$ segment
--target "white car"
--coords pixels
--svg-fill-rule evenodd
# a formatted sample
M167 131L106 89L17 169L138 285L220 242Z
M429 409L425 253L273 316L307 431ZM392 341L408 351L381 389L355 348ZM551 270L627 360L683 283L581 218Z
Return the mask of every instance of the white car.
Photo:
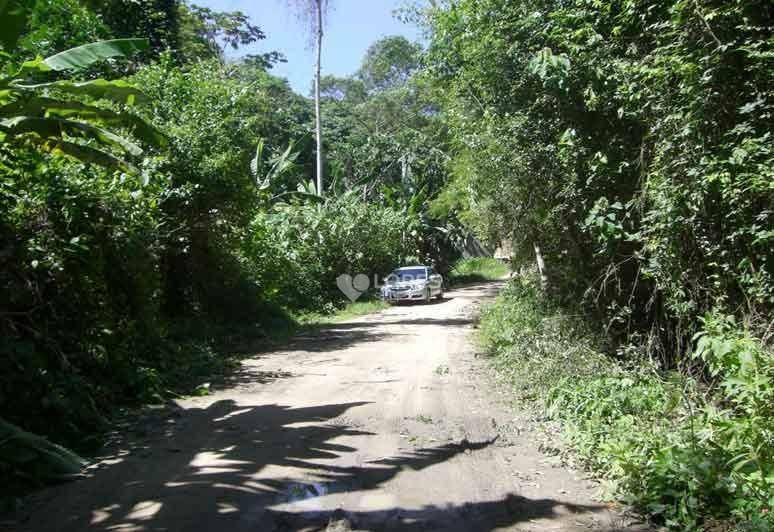
M390 275L385 278L381 291L382 299L389 302L396 302L406 300L423 300L428 302L434 297L443 298L443 279L441 275L437 274L433 268L425 266L410 266L396 269Z

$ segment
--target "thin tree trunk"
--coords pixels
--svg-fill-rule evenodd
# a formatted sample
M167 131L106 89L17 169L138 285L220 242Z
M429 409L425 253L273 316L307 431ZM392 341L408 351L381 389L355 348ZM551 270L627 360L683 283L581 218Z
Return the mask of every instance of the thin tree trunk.
M544 290L548 288L548 277L546 271L545 264L541 249L537 242L534 242L533 244L538 270L540 276L541 286Z
M317 38L316 55L315 88L316 135L316 166L317 192L319 196L323 196L323 163L321 118L320 99L321 50L323 33L322 20L322 0L316 0L317 20Z

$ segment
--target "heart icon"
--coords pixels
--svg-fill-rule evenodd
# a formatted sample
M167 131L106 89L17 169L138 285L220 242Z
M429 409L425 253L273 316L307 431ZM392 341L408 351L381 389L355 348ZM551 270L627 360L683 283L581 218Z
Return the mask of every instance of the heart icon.
M354 302L368 289L369 283L368 277L363 274L359 274L354 277L354 279L348 274L341 274L336 279L336 283L339 290L353 302Z

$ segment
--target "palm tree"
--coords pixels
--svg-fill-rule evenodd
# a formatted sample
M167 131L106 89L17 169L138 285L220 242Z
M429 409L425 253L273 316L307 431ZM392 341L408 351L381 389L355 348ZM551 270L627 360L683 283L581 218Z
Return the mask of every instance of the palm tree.
M295 7L300 18L306 21L309 25L310 35L313 35L316 43L315 80L314 90L316 123L316 178L318 195L323 195L323 154L320 97L321 59L323 31L323 14L329 8L329 0L288 0L289 4Z

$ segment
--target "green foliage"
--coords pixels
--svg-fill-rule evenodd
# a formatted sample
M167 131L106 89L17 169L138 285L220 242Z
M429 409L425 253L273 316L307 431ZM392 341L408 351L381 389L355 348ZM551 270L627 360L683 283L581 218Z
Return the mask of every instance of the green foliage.
M239 11L229 12L220 12L207 8L179 2L178 8L179 18L179 34L178 38L179 48L176 52L177 59L184 63L195 61L204 58L222 58L226 48L237 49L265 39L265 34L243 13ZM254 65L263 68L269 68L278 61L284 61L283 56L276 51L262 54L249 56Z
M457 261L449 274L449 283L454 284L459 284L469 282L492 280L498 280L504 278L509 272L508 264L498 259L487 257L474 257Z
M38 30L23 38L17 56L2 55L4 73L0 94L0 284L3 288L0 300L0 411L5 419L27 430L84 452L94 451L115 407L159 400L170 391L186 392L229 365L221 344L263 338L293 325L283 310L267 303L237 255L247 223L262 204L248 165L258 138L271 138L270 146L285 144L303 130L307 109L302 100L292 96L285 82L269 77L262 68L202 64L198 71L184 71L168 62L144 68L133 81L92 79L97 64L147 46L142 39L115 39L92 44L74 41L75 48L48 58L24 62L26 50L45 47L43 39L71 42L77 35L50 35ZM25 438L25 451L16 462L0 457L0 466L11 481L0 490L1 496L51 480L52 470ZM60 5L37 3L28 18L33 23ZM132 138L150 145L170 146L167 152L151 154ZM207 122L219 126L205 139L201 126ZM149 89L149 96L134 87L141 82ZM61 71L74 71L72 79L62 79ZM178 108L186 107L192 112L179 116ZM51 32L69 29L54 25ZM151 118L164 132L150 125Z
M292 151L294 144L292 140L284 151L278 151L267 159L269 160L264 160L264 139L260 139L257 146L255 155L250 162L250 170L258 186L259 190L269 190L277 187L278 182L293 171L295 167L295 162L298 158L299 152Z
M147 49L148 43L145 39L130 38L126 39L117 39L86 44L57 53L43 60L43 64L53 70L59 71L68 70L82 70L95 63L117 57L125 57L130 56L134 53Z
M302 312L297 316L297 320L301 325L314 327L315 326L340 322L361 316L381 311L391 307L388 303L377 297L368 300L366 295L365 295L356 301L348 303L342 308L332 313L310 312Z
M770 10L760 2L670 1L619 2L547 1L537 10L531 1L463 0L449 4L437 3L423 13L432 36L426 60L428 77L442 97L442 113L450 129L453 181L435 205L441 211L454 213L485 241L513 240L516 258L531 261L535 242L541 247L553 290L569 300L585 299L585 309L596 313L610 335L620 341L647 336L652 354L673 368L697 328L698 318L720 303L729 313L752 318L765 331L772 306L772 220L774 155L771 140L772 91L770 59L773 45Z
M429 85L417 76L421 62L421 46L395 36L380 39L370 47L357 74L348 78L325 77L321 84L324 135L330 167L327 173L332 179L331 190L338 194L348 189L360 189L364 199L384 204L405 214L407 230L418 243L413 255L415 261L430 263L445 273L459 255L454 245L463 233L454 214L430 212L430 205L447 180L447 133L438 109L438 96Z
M25 431L14 425L0 419L0 472L5 480L14 484L18 481L18 477L23 477L28 481L34 482L59 481L80 473L85 464L84 460L70 451L43 438ZM4 486L5 491L11 486Z
M58 441L72 443L77 436L100 427L101 419L88 381L98 381L113 368L116 373L110 380L122 380L122 372L134 373L132 351L153 340L155 327L151 327L158 306L156 259L160 244L155 234L161 217L152 194L139 192L141 184L87 166L44 157L27 149L13 152L15 170L4 173L2 194L3 214L0 220L4 242L3 295L3 373L17 376L0 384L0 400L5 417L35 432L58 435ZM121 387L100 389L99 383L97 395L121 396Z
M366 91L378 91L405 86L411 77L418 69L422 50L420 45L411 42L403 36L389 36L381 39L370 46L365 55L362 65L357 74L358 78L363 81Z
M99 28L116 37L146 37L150 42L150 49L143 57L144 61L154 60L165 53L170 53L178 64L193 63L202 59L222 59L226 48L237 49L257 42L265 38L265 34L241 11L223 12L177 0L144 0L140 2L133 0L79 0L90 8L88 15L97 16ZM270 52L251 56L258 67L267 68L284 59L278 52ZM48 15L41 20L49 21L53 18L50 13L57 10L47 1L36 4L33 13L43 13ZM68 6L71 12L79 13L82 9L77 6ZM60 30L53 32L55 36L70 29L66 26ZM53 3L72 2L76 0L57 0Z
M716 315L706 316L694 356L705 361L714 384L709 389L676 373L662 373L648 363L629 359L616 363L599 352L603 344L596 340L584 321L563 311L561 307L548 300L530 277L513 280L496 302L482 313L481 338L500 373L508 379L521 399L531 399L552 418L562 422L564 437L578 459L610 483L609 494L629 502L674 529L695 530L711 520L726 521L746 530L766 530L770 527L774 474L774 430L771 395L774 391L773 355L758 340L745 333L728 317Z
M97 14L91 11L79 0L39 0L27 4L32 6L27 23L27 28L18 43L19 55L31 57L41 56L45 57L80 45L109 39L113 36ZM138 37L142 35L132 35L128 37Z
M82 2L98 14L115 37L124 38L142 36L148 39L153 57L168 49L178 49L180 44L180 16L181 2L177 0L145 0L141 2L135 2L131 0L82 0Z
M494 304L485 307L482 312L479 335L483 346L494 358L494 363L503 376L511 382L518 397L522 399L545 398L554 384L565 375L581 379L597 374L609 365L599 351L600 341L594 338L586 324L571 312L563 311L559 306L545 298L534 275L530 274L510 281Z
M616 483L617 494L665 522L670 527L693 530L707 519L728 519L763 529L773 524L769 512L774 491L774 455L771 395L774 391L774 374L771 370L772 353L765 353L759 342L733 328L725 328L718 334L716 318L711 318L701 338L707 339L699 356L713 357L712 371L722 372L716 392L701 394L691 387L681 390L678 379L662 381L649 374L617 371L582 383L566 378L554 388L549 401L551 414L566 422L568 439L588 465ZM744 364L755 371L754 375L740 369ZM752 360L760 360L760 366L750 365Z
M265 298L259 286L253 283L250 270L253 266L240 255L243 245L251 239L249 224L266 202L266 194L277 195L297 188L309 167L309 150L304 157L287 155L282 168L264 160L263 151L275 152L288 146L299 136L309 115L309 107L302 99L291 92L287 84L268 75L263 69L250 65L223 65L215 61L201 62L186 68L178 67L170 56L163 56L161 61L138 72L132 81L143 86L153 103L145 110L170 138L170 157L160 165L159 172L166 181L165 213L176 221L176 235L165 247L166 279L166 307L168 311L189 316L210 316L216 320L237 320ZM251 169L263 174L260 184ZM256 161L256 146L262 146L260 157ZM262 188L268 176L272 189Z
M768 334L772 304L772 162L770 119L772 111L770 10L758 2L670 1L619 2L547 1L537 11L530 1L463 0L449 4L435 4L423 14L433 34L428 55L429 76L446 97L443 108L457 154L450 166L455 179L433 204L436 210L455 213L484 240L512 239L517 260L530 261L534 243L541 247L555 298L549 302L533 283L518 281L484 317L482 336L504 374L512 376L522 396L543 398L555 418L563 420L569 440L587 464L615 483L616 492L673 527L693 530L708 518L729 519L764 528L771 518L771 353L753 333ZM605 344L564 309L604 324ZM605 350L621 363L606 361ZM685 358L695 341L695 357ZM716 316L734 314L737 321Z
M0 4L0 36L0 43L6 52L11 52L15 47L21 35L24 31L26 27L29 14L28 8L22 0L3 0Z
M367 274L371 280L374 275L384 276L415 250L415 239L406 230L407 220L394 210L363 202L355 194L351 193L322 203L304 203L278 204L269 212L259 213L250 225L249 236L244 252L246 259L257 266L254 275L263 292L277 302L292 308L325 309L344 300L335 280L341 274Z
M616 2L546 1L536 9L533 1L464 0L434 4L419 13L431 32L426 75L440 94L454 159L447 165L454 178L432 203L435 214L455 215L486 242L512 241L516 263L533 262L536 244L542 251L549 279L547 295L528 279L515 282L483 316L482 337L501 371L512 379L521 397L538 398L564 426L569 441L587 465L612 482L614 492L672 527L694 530L715 518L762 531L771 527L772 376L771 371L772 252L773 158L770 123L774 104L771 80L772 12L760 2L672 1Z
M409 197L426 186L425 195L433 197L444 183L446 177L445 128L436 111L438 104L431 88L415 76L420 58L420 47L400 37L387 37L378 41L369 49L357 76L349 78L323 78L321 85L323 111L326 117L324 125L330 156L335 162L331 171L336 180L347 186L368 185L369 196L377 196L382 185L393 187Z
M58 441L84 449L94 445L83 437L103 428L105 410L97 406L101 400L154 395L159 386L144 362L135 367L132 349L159 336L160 331L152 326L154 295L153 253L157 218L154 203L138 201L140 184L134 179L97 169L92 163L107 169L135 170L122 156L139 160L144 151L132 141L104 128L120 128L147 142L162 146L167 140L150 125L122 107L143 94L125 82L98 80L79 82L67 80L41 81L57 70L81 70L93 64L141 49L147 44L141 39L97 42L19 65L12 58L4 63L7 74L0 82L0 187L3 297L0 301L1 368L4 375L14 376L0 381L0 406L3 416L35 432L51 435ZM0 467L11 481L1 492L50 481L62 472L77 473L81 466L65 451L23 431L12 430L4 439ZM46 157L44 153L69 156L72 162ZM113 109L104 105L108 97L114 99ZM104 100L95 106L94 97Z
M426 205L445 180L438 124L429 113L411 120L417 131L398 138L401 116L427 107L429 96L415 97L405 85L411 73L405 63L394 76L388 62L378 58L392 86L378 97L367 94L362 81L355 79L333 127L342 131L331 139L335 179L324 201L316 195L312 183L311 102L293 93L286 82L265 72L279 57L275 52L224 63L223 46L240 47L265 37L241 12L222 13L172 0L95 2L68 0L0 3L3 28L0 91L0 369L0 414L11 423L87 454L96 450L116 408L163 400L168 394L208 392L205 383L234 363L228 349L288 335L297 324L289 317L314 311L329 314L345 302L335 283L341 272L382 276L408 257L440 256L448 234L427 216ZM42 438L0 439L0 471L12 481L0 488L0 497L59 478L57 464L41 459ZM382 302L367 301L347 308L350 315L381 308ZM373 143L366 120L381 130ZM101 78L123 73L132 77L110 81Z
M135 171L133 165L121 157L139 158L144 150L129 140L104 129L102 125L127 128L144 141L158 145L165 145L166 139L146 122L124 111L115 111L79 101L69 101L56 97L58 93L69 93L78 98L93 97L110 98L131 103L143 93L124 83L101 80L79 83L63 80L36 84L35 77L46 76L50 71L82 70L93 64L115 57L124 57L147 46L147 42L141 39L123 39L92 43L61 52L45 59L38 58L18 65L8 62L3 65L9 74L0 80L0 141L17 144L31 142L44 151L67 155L83 161L126 171ZM109 150L95 149L93 144ZM82 142L75 143L70 139L77 139Z

